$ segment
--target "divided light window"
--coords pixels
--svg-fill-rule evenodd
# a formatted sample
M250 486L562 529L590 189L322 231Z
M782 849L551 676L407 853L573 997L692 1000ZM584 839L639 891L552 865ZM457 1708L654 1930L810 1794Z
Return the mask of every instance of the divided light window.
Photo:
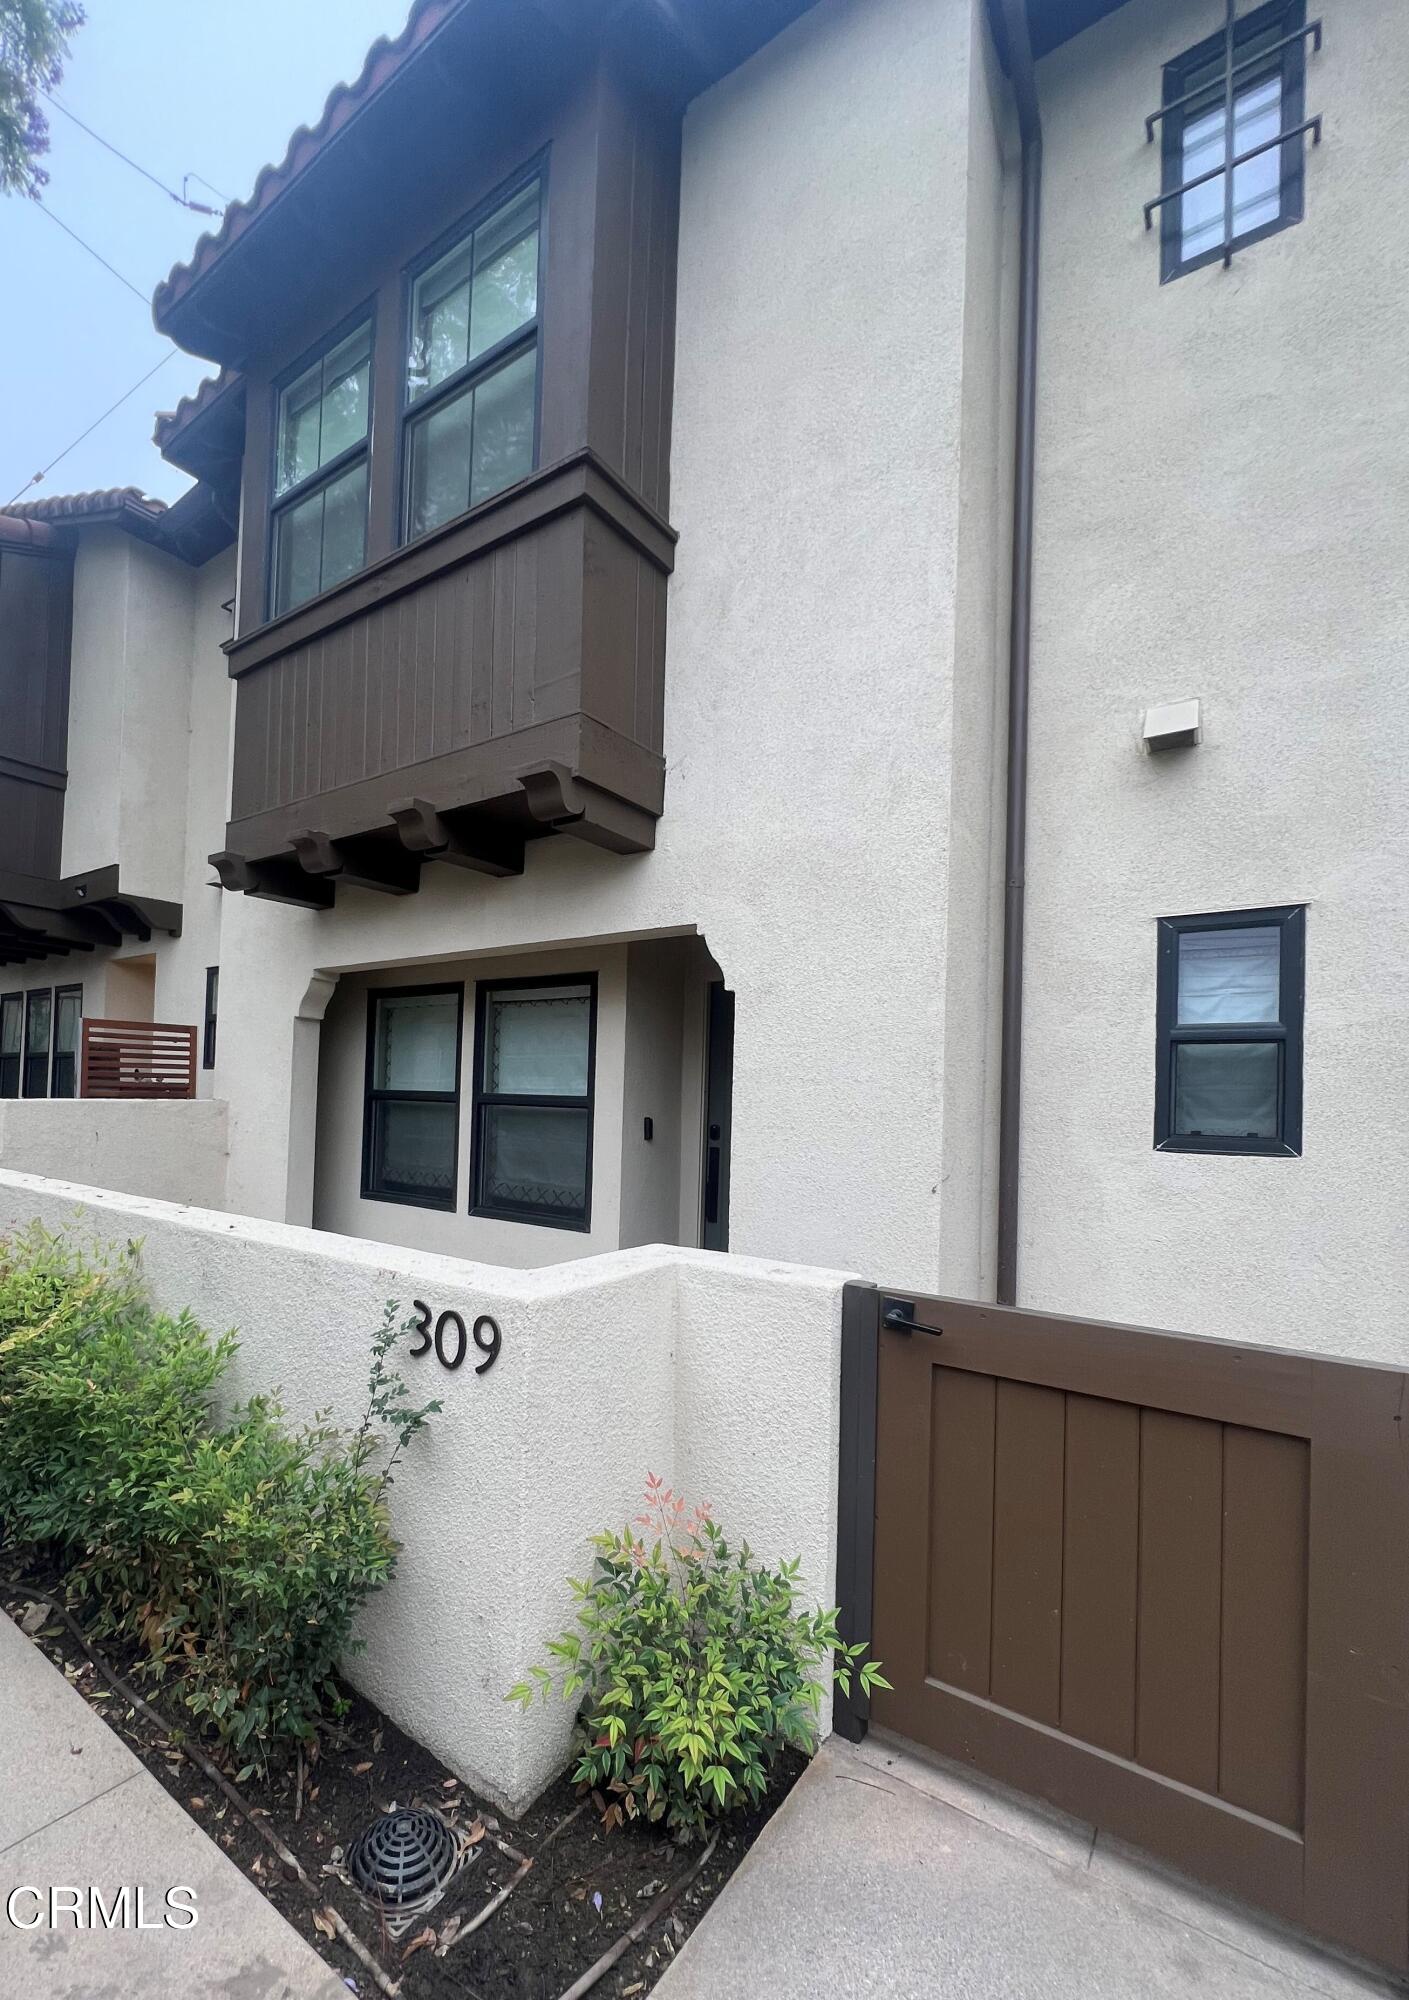
M369 995L367 1086L364 1111L363 1196L433 1208L453 1210L456 1190L459 1068L463 990L459 985L377 990Z
M537 176L500 200L463 236L414 277L411 294L407 368L405 539L423 536L530 473L535 463L539 328L541 181Z
M1181 275L1303 218L1304 79L1306 22L1304 0L1275 0L1238 19L1230 3L1224 30L1165 66L1163 87L1162 224L1162 280ZM1231 182L1225 169L1234 160Z
M1301 1154L1304 909L1291 908L1165 919L1159 925L1155 1144L1158 1149L1220 1153Z
M597 980L591 975L579 980L538 979L479 986L477 993L472 1213L582 1230L589 1227Z
M271 615L276 617L328 589L365 566L370 408L371 319L334 343L278 392L272 528Z

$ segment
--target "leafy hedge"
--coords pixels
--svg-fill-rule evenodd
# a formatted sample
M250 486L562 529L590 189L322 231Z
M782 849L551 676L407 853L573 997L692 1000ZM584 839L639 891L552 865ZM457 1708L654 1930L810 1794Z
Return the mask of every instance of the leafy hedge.
M242 1777L261 1771L310 1737L341 1701L333 1675L338 1660L357 1648L350 1631L361 1607L392 1576L397 1550L388 1522L386 1496L396 1458L439 1404L413 1408L389 1357L400 1334L392 1301L373 1340L368 1412L351 1437L321 1421L293 1426L272 1397L256 1397L220 1420L213 1397L238 1344L232 1333L212 1339L186 1312L173 1319L152 1309L139 1278L136 1245L94 1256L36 1227L0 1244L0 1541L48 1548L65 1567L70 1596L88 1601L98 1630L139 1638L158 1677L170 1677L186 1708L232 1746Z
M731 1548L705 1503L692 1508L656 1475L649 1475L643 1510L631 1528L595 1535L596 1563L591 1579L569 1581L577 1604L576 1625L546 1644L555 1666L537 1666L505 1698L526 1708L559 1682L563 1699L579 1701L574 1779L608 1800L604 1817L609 1828L633 1820L662 1822L682 1845L703 1837L718 1818L762 1799L784 1750L815 1751L823 1678L834 1679L849 1694L854 1674L863 1691L890 1687L863 1643L843 1644L836 1611L801 1607L800 1560L764 1564L745 1545Z

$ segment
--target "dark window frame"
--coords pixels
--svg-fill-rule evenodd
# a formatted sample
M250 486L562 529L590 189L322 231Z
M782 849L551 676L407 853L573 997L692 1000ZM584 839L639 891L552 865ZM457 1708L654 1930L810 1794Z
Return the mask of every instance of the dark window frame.
M18 1099L21 1093L23 1072L24 1024L25 1013L24 1002L24 989L14 989L0 995L0 1011L12 1005L16 1007L19 1017L19 1049L13 1056L0 1055L0 1099ZM13 1088L6 1088L6 1064L13 1064Z
M81 981L54 987L51 1020L50 1082L49 1093L52 1098L76 1098L79 1093L79 1067L82 1044L83 988ZM77 1046L71 1051L62 1051L59 1046L60 1001L71 995L77 995L79 1009ZM61 1060L72 1063L71 1088L61 1091L59 1087L59 1067Z
M25 997L21 1070L21 1095L25 1098L47 1098L49 1094L50 1070L55 1038L54 988L50 987L35 987L26 990ZM49 1002L49 1028L48 1039L41 1055L36 1056L30 1048L31 1016L36 1002L46 996ZM42 1089L30 1088L31 1065L43 1060Z
M568 971L525 977L502 977L476 982L475 1019L471 1105L471 1156L469 1214L475 1217L510 1221L586 1234L591 1228L595 1139L595 1106L598 1015L598 971ZM586 986L589 998L587 1088L584 1097L488 1092L484 1088L488 1003L493 993L560 986ZM485 1202L480 1197L485 1151L484 1142L485 1110L503 1106L521 1106L550 1109L586 1110L587 1130L583 1209L580 1219L528 1205Z
M202 1045L202 1070L212 1070L215 1065L218 1013L218 997L219 965L206 967L203 1008Z
M1234 21L1233 62L1240 61L1239 48L1272 30L1275 40L1287 38L1285 46L1267 51L1266 58L1232 79L1234 96L1275 74L1281 77L1280 127L1291 132L1305 119L1305 0L1269 0L1267 4ZM1187 259L1182 256L1183 198L1166 199L1161 209L1161 284L1218 261L1304 219L1305 133L1298 133L1280 145L1279 215L1273 220L1233 236ZM1195 105L1171 109L1190 92L1190 80L1214 62L1228 59L1226 27L1164 65L1162 97L1161 194L1166 197L1182 185L1185 129L1189 119L1227 102L1228 76L1211 83Z
M361 1198L452 1213L457 1209L465 990L463 982L444 982L404 986L368 988L367 1037L364 1087ZM452 1092L409 1091L374 1087L378 1006L382 1001L454 994L457 1000L455 1043L455 1084ZM377 1185L374 1172L378 1131L377 1107L387 1101L450 1103L454 1109L450 1192L443 1197Z
M375 296L363 302L273 379L270 388L269 446L267 456L264 604L266 622L293 615L351 579L347 577L282 610L277 607L278 573L277 539L281 515L348 471L361 460L367 463L363 563L353 576L367 567L367 534L370 524L372 453L376 397L377 317ZM280 448L280 407L285 389L365 325L368 332L367 426L363 438L281 493L277 491Z
M1158 923L1156 1038L1157 1058L1154 1147L1163 1152L1300 1157L1302 1146L1305 967L1305 905L1295 905L1165 918ZM1173 1130L1176 1051L1180 1043L1224 1044L1242 1042L1279 1044L1278 1131L1275 1136L1178 1134ZM1179 942L1185 933L1271 927L1280 931L1279 1021L1242 1024L1213 1023L1181 1026L1177 1021Z
M404 548L441 532L480 506L488 506L512 489L512 484L418 535L411 531L412 429L436 409L532 348L536 353L532 454L528 477L539 469L543 372L544 295L547 266L549 191L548 174L549 148L543 148L452 224L403 268L401 287L401 342L398 360L399 388L396 448L396 548ZM422 276L535 179L539 184L537 289L534 317L522 326L413 401L410 391L409 371L416 283Z

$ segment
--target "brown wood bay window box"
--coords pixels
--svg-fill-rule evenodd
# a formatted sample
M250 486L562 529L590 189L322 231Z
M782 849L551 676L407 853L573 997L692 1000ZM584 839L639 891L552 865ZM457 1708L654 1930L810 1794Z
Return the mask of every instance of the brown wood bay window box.
M499 876L521 872L525 840L559 829L620 853L650 849L663 801L662 737L665 595L675 535L587 448L549 467L228 647L231 672L238 682L231 820L226 851L211 857L225 887L309 905L329 906L338 881L402 894L416 889L423 862L440 860Z

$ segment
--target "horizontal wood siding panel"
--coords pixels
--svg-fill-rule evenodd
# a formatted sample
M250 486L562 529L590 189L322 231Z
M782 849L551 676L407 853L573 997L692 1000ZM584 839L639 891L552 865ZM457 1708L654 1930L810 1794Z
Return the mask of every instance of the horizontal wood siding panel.
M194 1098L196 1078L196 1033L195 1026L87 1018L82 1027L80 1070L80 1095L84 1098Z

